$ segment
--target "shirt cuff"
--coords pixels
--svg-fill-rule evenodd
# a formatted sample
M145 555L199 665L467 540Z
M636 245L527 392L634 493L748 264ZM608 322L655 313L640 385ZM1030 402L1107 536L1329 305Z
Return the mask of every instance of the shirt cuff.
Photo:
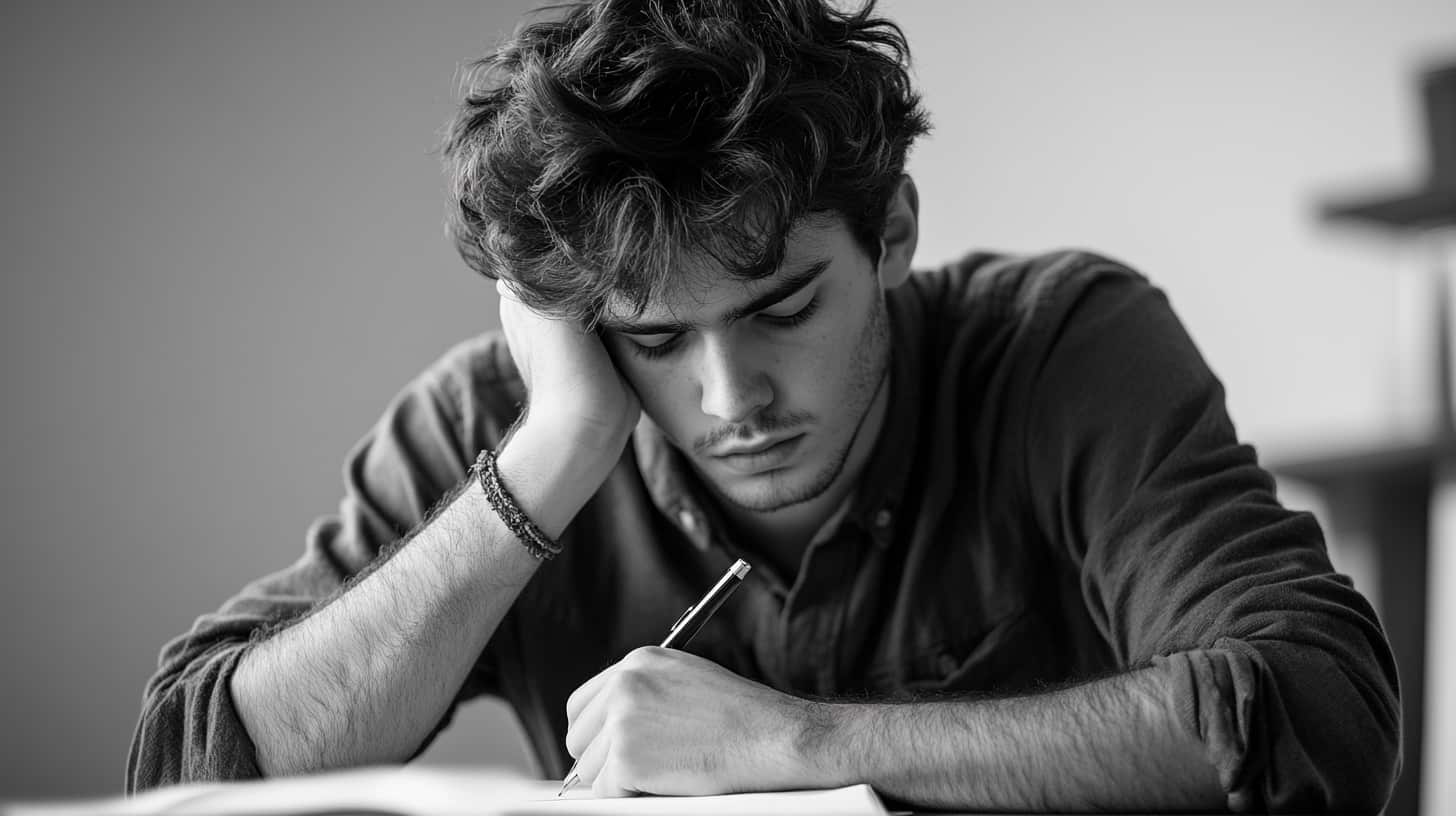
M1207 758L1216 770L1230 811L1245 812L1262 808L1257 787L1249 770L1260 765L1251 754L1255 748L1251 737L1255 715L1258 672L1250 658L1243 654L1223 649L1207 649L1154 657L1153 666L1165 675L1179 722L1203 743Z

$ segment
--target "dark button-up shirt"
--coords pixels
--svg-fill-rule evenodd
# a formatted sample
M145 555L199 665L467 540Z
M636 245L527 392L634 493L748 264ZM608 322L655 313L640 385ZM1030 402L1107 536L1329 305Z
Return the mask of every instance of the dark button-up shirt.
M689 648L746 677L795 694L869 699L1021 692L1151 666L1175 700L1183 725L1203 741L1234 809L1377 808L1388 794L1398 760L1397 678L1390 650L1369 603L1330 564L1314 517L1282 507L1251 446L1238 442L1221 388L1159 289L1123 263L1071 249L1032 257L977 253L940 269L921 271L887 294L893 340L887 419L855 494L809 546L793 576L760 564ZM525 396L501 334L487 333L457 345L401 392L347 458L340 508L311 525L300 561L254 583L165 648L146 694L129 761L130 788L201 778L244 778L259 774L227 681L254 634L308 609L419 524L430 508L462 480L480 448L497 446ZM542 773L560 777L567 768L565 700L580 683L638 646L652 643L739 555L754 561L751 549L734 540L679 452L645 418L612 474L562 535L563 554L534 575L463 683L455 704L480 694L500 695L516 709Z

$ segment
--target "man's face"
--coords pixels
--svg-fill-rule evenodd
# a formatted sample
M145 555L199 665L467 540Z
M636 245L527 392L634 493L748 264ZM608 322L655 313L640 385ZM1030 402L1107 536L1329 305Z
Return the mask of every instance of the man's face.
M834 483L887 371L889 335L882 288L873 262L838 218L807 220L789 236L784 263L770 278L742 282L720 271L700 270L633 319L604 319L604 338L617 366L639 395L644 410L722 498L748 511L769 512L818 497Z

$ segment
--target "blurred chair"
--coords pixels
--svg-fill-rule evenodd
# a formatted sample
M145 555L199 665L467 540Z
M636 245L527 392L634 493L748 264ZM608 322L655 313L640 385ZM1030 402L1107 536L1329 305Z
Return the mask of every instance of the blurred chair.
M1428 603L1431 590L1456 591L1456 587L1428 587L1434 500L1440 488L1456 486L1456 418L1453 414L1452 369L1452 335L1449 272L1441 243L1456 226L1456 60L1430 67L1421 77L1429 155L1429 176L1416 190L1324 203L1319 215L1331 225L1374 228L1400 239L1430 244L1434 261L1429 306L1434 311L1427 358L1434 367L1434 421L1421 438L1321 454L1269 464L1276 475L1308 484L1320 492L1328 508L1330 538L1373 546L1369 561L1375 565L1373 594L1396 659L1400 676L1403 713L1403 767L1386 812L1395 816L1418 816L1421 808L1422 747L1425 741Z

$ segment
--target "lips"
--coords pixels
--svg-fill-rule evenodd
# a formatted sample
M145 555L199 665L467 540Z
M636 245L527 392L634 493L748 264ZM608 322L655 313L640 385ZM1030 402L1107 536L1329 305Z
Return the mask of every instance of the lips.
M763 452L794 437L781 437L776 439L772 438L729 447L711 455L721 458L737 456L749 456Z
M759 441L746 445L740 444L713 455L716 460L729 469L747 475L773 470L786 466L796 454L805 435L799 434L789 437Z

